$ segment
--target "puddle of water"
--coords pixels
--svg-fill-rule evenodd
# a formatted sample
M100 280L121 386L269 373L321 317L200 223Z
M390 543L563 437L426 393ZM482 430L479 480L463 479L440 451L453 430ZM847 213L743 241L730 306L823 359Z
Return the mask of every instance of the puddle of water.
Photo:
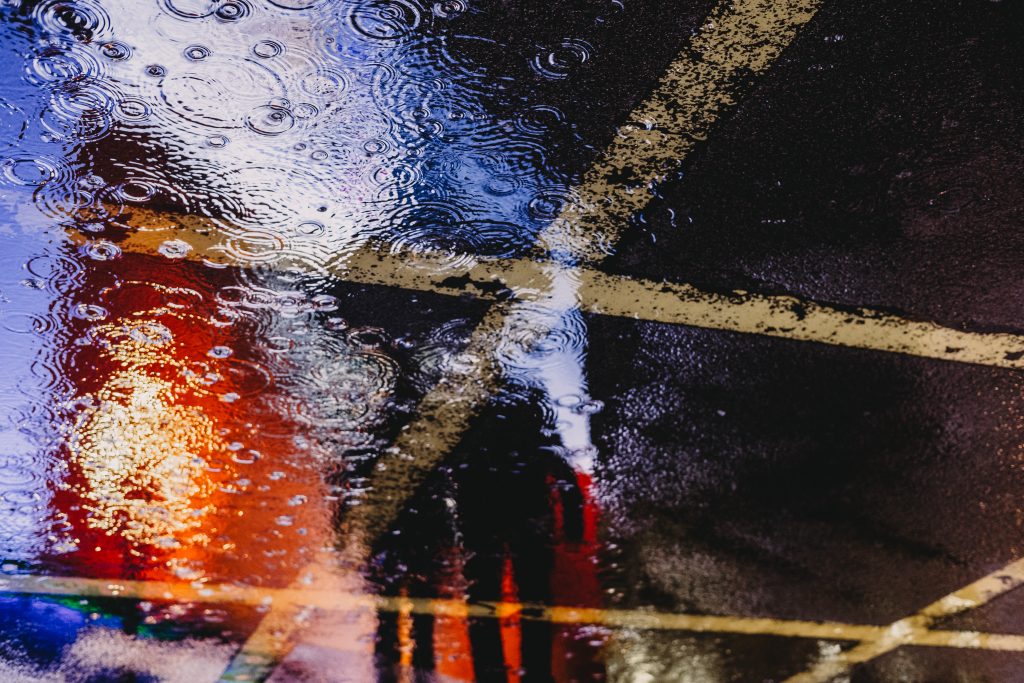
M593 58L594 45L575 38L542 46L530 59L513 58L501 40L462 31L459 20L485 11L458 0L430 4L401 0L159 0L47 0L3 6L0 118L0 237L8 254L0 277L4 407L0 537L8 573L31 572L109 579L284 587L343 541L345 513L421 395L439 381L482 313L465 301L453 315L429 295L373 294L330 277L360 248L430 252L448 264L524 255L572 196L572 144L586 151L565 115L521 86L522 78L563 81ZM512 350L501 358L510 387L416 496L385 539L337 574L347 590L465 600L504 600L601 606L588 416L601 406L588 398L582 369L587 329L574 309L575 284L565 278L546 304L523 309L521 329L551 329L536 348ZM413 669L432 670L445 681L550 671L558 681L600 677L604 630L523 620L404 614L399 610L362 618L318 615L277 676L311 676L342 661L350 670L407 677ZM4 609L15 629L50 628L52 637L2 648L5 680L80 680L68 671L93 671L89 680L214 679L259 617L202 603L116 606L14 597ZM401 298L423 317L413 326L388 302ZM127 248L126 236L155 244L148 252Z

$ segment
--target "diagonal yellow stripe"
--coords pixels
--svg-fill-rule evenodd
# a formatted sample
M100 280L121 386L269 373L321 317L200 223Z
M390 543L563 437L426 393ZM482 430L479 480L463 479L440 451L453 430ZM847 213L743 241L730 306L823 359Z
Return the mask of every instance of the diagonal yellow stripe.
M894 622L881 630L876 636L866 639L854 648L834 654L821 660L811 669L788 678L784 683L824 683L846 673L854 666L874 659L905 645L927 645L958 646L952 642L944 642L939 632L928 630L938 620L975 609L1019 587L1024 584L1024 559L1018 559L970 584L933 602L912 615ZM999 650L1000 637L995 637L988 645ZM986 640L978 633L978 647L982 647L981 641Z
M582 261L596 262L609 253L635 213L645 208L651 198L651 190L679 167L698 143L707 137L717 119L735 104L745 78L765 71L794 39L798 30L814 16L822 0L738 0L717 5L685 51L671 64L650 95L633 112L577 188L576 199L541 237L541 250L562 252Z
M667 170L678 167L698 139L704 136L725 108L734 103L744 76L763 71L795 37L799 28L813 17L820 0L740 0L718 4L690 46L672 64L649 98L629 118L642 124L625 126L578 188L579 202L573 202L540 238L541 251L559 252L579 261L597 260L637 208L646 204L650 198L648 186L659 181ZM416 420L407 426L368 482L366 499L349 516L356 535L370 541L386 530L427 473L437 466L459 437L446 423L447 405L458 401L462 409L474 415L499 386L498 364L481 360L472 364L474 371L444 380L424 398ZM545 300L542 291L538 307L549 311L536 314L537 307L511 304L488 316L470 338L469 349L488 349L498 340L527 349L547 335L558 318L551 313L564 307L564 302ZM464 415L459 422L459 434L470 418Z

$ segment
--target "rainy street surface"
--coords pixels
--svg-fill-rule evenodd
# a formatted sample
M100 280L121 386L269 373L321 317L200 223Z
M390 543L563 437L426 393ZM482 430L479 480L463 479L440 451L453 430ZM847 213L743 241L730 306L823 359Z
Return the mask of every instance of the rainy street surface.
M1024 4L1016 0L904 0L898 3L811 0L0 0L0 683L204 683L227 682L1024 683Z

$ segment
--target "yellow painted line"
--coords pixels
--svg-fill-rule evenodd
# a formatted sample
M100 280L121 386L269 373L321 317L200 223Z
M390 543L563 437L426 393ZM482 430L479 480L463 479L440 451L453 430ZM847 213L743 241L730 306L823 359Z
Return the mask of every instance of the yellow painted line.
M294 647L297 635L306 616L303 609L297 605L290 604L285 606L275 606L261 619L257 627L230 661L227 668L217 679L218 683L231 683L245 681L261 681L268 678L279 663Z
M619 128L613 141L586 174L573 199L539 241L542 252L557 251L583 261L597 261L609 253L635 213L645 208L652 196L651 190L679 168L695 146L705 139L720 116L734 106L750 76L764 72L793 40L800 28L812 19L822 0L737 0L718 3L685 51L668 68L652 92L629 116L626 124Z
M516 301L543 303L555 276L572 277L577 283L578 307L595 314L768 336L997 367L1024 369L1024 337L1015 334L970 332L906 318L866 308L842 309L789 296L766 296L743 292L725 293L705 292L687 284L639 279L604 273L589 267L568 267L522 259L454 261L442 254L410 252L388 253L366 247L315 271L303 259L283 259L273 267L320 273L352 283L379 285L452 296L467 296L489 300L510 298ZM163 245L170 242L189 244L188 258L241 266L245 264L233 257L212 224L202 218L142 211L135 214L131 225L148 227L117 243L124 250L158 256ZM79 242L88 239L79 233L74 236ZM489 329L498 330L492 321Z
M223 584L217 585L140 581L118 581L73 577L47 577L18 575L0 578L0 593L60 597L105 598L272 607L269 614L294 615L301 621L303 611L318 610L334 612L374 611L463 618L496 618L517 615L523 619L570 626L591 625L609 628L692 633L754 635L841 641L872 641L884 639L893 627L887 626L736 616L681 614L642 609L607 609L506 602L465 602L460 600L381 596L312 588L258 588ZM1024 652L1024 635L917 629L905 637L906 644L927 646ZM283 644L295 636L290 622L267 616L250 639L249 654L260 664L275 663Z
M330 609L345 611L374 607L373 597L340 590L333 580L338 576L331 571L331 559L321 556L302 570L289 587L284 589L260 589L256 594L260 599L259 606L269 609L217 679L217 683L229 683L263 681L270 677L276 667L294 648L302 632L310 623L315 608L331 605Z
M538 240L539 252L559 254L576 262L592 262L603 256L636 210L649 203L650 185L662 179L666 173L679 167L698 139L705 137L722 112L732 106L749 76L763 72L794 39L799 29L812 18L821 0L737 0L718 3L688 48L676 58L651 95L629 117L629 123L619 131L614 141L584 178L573 200ZM443 422L444 414L432 408L456 401L475 415L500 384L500 371L495 363L479 362L480 375L467 374L442 383L429 392L416 419L403 431L417 434L412 444L400 437L395 449L378 462L379 469L368 481L366 497L350 519L354 531L367 543L386 530L423 480L422 476L394 479L387 473L392 466L416 474L429 472L438 465L457 438ZM545 338L556 319L549 314L530 315L530 305L509 305L500 325L492 315L471 337L470 348L484 348L494 344L494 331L501 329L501 340L522 340L519 348L528 349L530 341ZM563 305L552 299L550 306ZM469 424L464 416L459 423Z
M786 296L768 296L737 292L730 295L705 292L689 285L629 279L584 269L579 274L581 307L592 313L775 337L1004 368L1024 368L1024 337L1012 334L967 332L924 321L916 321L866 308L844 309Z
M452 381L461 382L461 390L452 397L434 390L420 403L420 415L431 415L436 422L417 421L404 429L389 451L407 452L414 451L422 456L417 458L384 457L374 471L375 486L380 486L384 492L407 491L412 489L430 473L424 469L440 459L455 446L471 419L474 407L485 400L487 387L468 382L459 374L450 374L440 380L439 388ZM304 625L304 611L291 599L275 602L258 627L234 657L217 682L262 681L270 677L276 664L283 660L292 649ZM491 349L478 348L472 340L470 345L454 359L452 365L462 373L487 376L489 371L479 368L480 363L496 363ZM405 496L377 495L374 500L373 515L396 518L406 500ZM504 312L503 304L496 304L489 309L479 329L492 321L499 325ZM368 525L362 524L348 541L351 547L356 545ZM345 524L352 525L360 517L351 514ZM355 507L356 512L367 508ZM378 606L375 600L371 605Z
M263 681L270 677L274 669L295 646L297 636L309 617L310 606L303 604L299 586L312 579L310 574L317 572L317 566L313 565L300 573L300 578L281 594L276 595L272 592L260 591L263 596L259 606L268 608L266 613L253 631L234 655L226 668L217 679L217 683L225 683Z
M496 344L507 339L508 303L497 303L489 309L469 340L467 347L455 355L450 364L451 370L420 400L416 419L405 425L392 444L374 466L365 495L360 498L358 505L350 508L344 522L344 531L349 533L348 543L369 543L386 531L388 525L397 518L412 494L436 466L460 441L474 415L494 392L499 370L494 352Z
M588 267L570 268L520 258L455 265L449 254L384 253L367 248L318 263L291 249L267 252L265 266L320 273L348 281L448 294L490 298L511 292L519 302L544 304L556 275L573 277L578 283L579 306L588 312L633 318L1010 368L1024 368L1024 339L1017 335L972 333L868 310L843 310L790 297L708 293L684 284L639 280L605 274ZM618 154L635 169L662 158L676 160L690 148L695 131L715 117L719 109L704 107L718 99L691 98L684 92L675 94L680 107L666 108L673 88L692 88L697 74L709 79L709 88L719 95L727 91L733 68L762 70L808 18L815 4L739 2L715 13L694 44L703 59L678 59L650 102L640 106L632 120L662 117L655 127L659 142L641 158L633 152L646 149L646 133L627 125L599 165L607 174L615 171L608 159ZM502 341L537 339L545 334L544 322L514 313L523 309L506 303L487 315L458 364L459 374L446 379L424 399L419 420L408 426L377 472L367 504L354 514L352 522L371 536L391 522L412 489L457 442L470 417L496 388L498 367L482 357ZM141 208L133 210L128 224L135 229L120 245L127 250L156 254L167 241L185 242L192 248L187 257L250 266L239 254L229 227L199 216L166 215ZM622 224L609 208L642 195L626 185L611 186L592 179L582 187L601 187L599 194L611 201L574 204L563 217L587 226L590 215ZM591 233L597 243L613 234L609 229ZM754 26L749 36L737 38L733 32ZM793 24L783 31L778 24L788 14ZM547 234L564 233L564 219ZM650 171L648 181L658 180L658 172ZM588 255L577 243L572 250ZM683 145L670 155L672 145ZM734 52L744 57L736 62Z
M953 634L949 632L931 631L930 627L938 620L973 610L1021 586L1024 582L1024 559L1018 559L970 584L933 602L912 615L894 622L883 628L878 635L864 640L857 646L822 659L810 669L789 678L783 683L825 683L848 672L853 666L867 662L905 645L927 645L949 647L966 647L959 639L965 639L968 647L983 649L1014 649L1015 639L987 634L973 634L974 642L970 633Z

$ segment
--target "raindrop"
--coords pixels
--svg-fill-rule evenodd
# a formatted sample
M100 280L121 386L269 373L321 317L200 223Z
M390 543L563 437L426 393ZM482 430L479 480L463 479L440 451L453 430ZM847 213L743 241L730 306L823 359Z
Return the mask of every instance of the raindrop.
M484 184L484 191L494 196L508 196L514 194L519 187L519 182L515 176L494 176L488 178Z
M254 450L247 450L244 452L237 452L232 455L232 461L239 464L249 465L259 461L261 456L259 452ZM227 402L232 402L240 398L237 394ZM226 397L222 397L223 400Z
M15 185L28 186L39 186L57 177L58 175L57 165L46 157L18 156L3 160L0 164L4 178Z
M129 332L130 339L143 344L152 345L164 345L173 340L173 335L167 327L153 321L143 321L132 326Z
M100 64L93 53L85 51L82 47L74 44L58 44L49 44L42 48L27 61L25 68L26 79L33 84L44 85L55 83L67 84L73 82L91 80L101 72Z
M576 39L568 39L553 48L543 50L533 58L531 64L535 72L546 78L553 79L564 79L590 59L593 49L587 42Z
M216 7L216 0L162 0L163 4L172 15L187 19L193 19L206 17L212 15Z
M345 79L339 74L329 71L318 71L305 75L299 83L300 88L307 94L316 97L330 97L335 96L346 87Z
M288 131L294 126L295 118L289 110L283 107L271 105L265 105L255 109L246 119L246 125L252 130L263 135L272 136L279 135Z
M104 57L116 61L124 61L129 59L132 55L132 49L127 45L118 41L112 41L106 43L101 46L100 50Z
M192 250L191 245L184 241L175 239L162 242L157 251L164 256L171 259L178 259L185 258Z
M601 401L596 399L588 399L581 401L572 407L572 412L582 415L593 415L603 410L605 404Z
M102 240L86 243L83 248L85 255L94 260L101 261L108 261L118 258L121 254L121 249L115 244L111 242Z
M252 49L253 53L258 57L266 59L272 58L281 55L284 50L283 44L273 40L268 39L257 42Z
M149 183L141 180L128 180L116 186L116 195L124 201L135 203L143 203L152 199L157 191L156 187Z
M248 5L242 2L235 0L231 0L220 5L215 12L217 18L224 21L236 21L242 19L250 13L250 9Z
M411 34L418 29L422 21L422 12L416 4L402 0L361 0L355 4L348 17L350 25L358 35L376 41L398 42Z
M45 0L34 7L33 13L34 18L45 30L55 33L69 34L80 42L89 42L110 30L110 18L104 9L92 0L78 0L71 2L64 0Z
M267 0L273 5L282 9L295 10L304 10L313 8L321 4L325 0Z
M315 221L307 221L299 224L297 227L298 232L304 236L317 237L324 235L326 231L325 225Z
M466 12L468 8L468 4L463 0L442 0L439 2L435 2L432 7L434 15L440 18L447 19L454 19Z
M354 345L367 349L377 349L387 344L387 334L383 329L377 328L354 328L349 331L348 338Z
M528 202L527 209L531 218L542 220L552 220L558 217L561 213L566 205L566 199L557 193L541 193L536 195Z
M72 317L79 319L93 321L98 321L106 318L109 314L107 310L100 306L92 304L77 304L72 311Z
M113 95L103 87L97 84L74 84L52 92L47 108L41 114L41 121L44 127L60 139L68 138L80 142L90 142L100 139L108 133L111 125L111 114L114 108L115 99Z
M265 341L265 346L268 351L274 353L284 353L293 350L295 347L295 341L286 337L268 337Z
M314 118L319 114L319 110L315 105L307 103L299 103L291 110L296 119L304 120Z
M578 405L583 402L583 398L576 394L568 394L557 398L555 402L557 406L570 408Z
M201 45L193 45L186 48L183 53L185 57L192 61L200 61L210 56L211 52L209 48Z
M371 155L376 154L382 154L387 152L390 147L387 141L378 139L368 141L363 144L363 148L367 154Z
M149 105L145 102L141 100L132 98L126 98L115 104L115 110L121 119L129 121L142 121L148 119L151 115L152 111Z

